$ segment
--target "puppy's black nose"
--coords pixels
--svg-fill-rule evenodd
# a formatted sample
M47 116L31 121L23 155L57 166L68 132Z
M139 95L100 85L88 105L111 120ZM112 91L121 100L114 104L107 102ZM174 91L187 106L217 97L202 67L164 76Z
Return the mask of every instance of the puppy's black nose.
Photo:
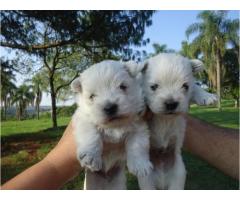
M168 99L165 103L166 110L170 111L174 111L177 107L179 103L178 102L171 99L169 101Z
M118 109L118 105L113 103L110 103L106 104L104 108L104 112L109 116L115 115L116 114Z

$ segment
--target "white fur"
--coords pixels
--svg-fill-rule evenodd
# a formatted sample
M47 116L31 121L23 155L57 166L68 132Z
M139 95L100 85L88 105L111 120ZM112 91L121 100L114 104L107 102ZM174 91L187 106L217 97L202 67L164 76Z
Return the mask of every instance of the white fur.
M150 173L152 166L149 160L149 134L147 126L141 119L139 115L145 108L142 91L138 81L128 68L132 64L115 61L104 61L90 67L81 74L79 78L72 83L72 88L77 94L76 100L78 107L73 117L74 133L77 145L77 156L82 166L87 168L85 179L85 189L126 189L124 173L125 160L127 160L127 165L130 172L138 176L145 176ZM99 177L94 171L101 171L106 172L116 165L120 166L120 170L110 181L103 177ZM117 117L113 119L106 115L103 110L105 105L109 103L114 103L118 105ZM104 142L115 144L123 142L126 147L109 152L103 154L103 146ZM119 88L122 83L127 87L126 92Z
M204 90L199 86L195 84L194 87L192 96L191 100L194 104L195 103L199 105L205 105L216 104L218 100L218 98L216 94L209 93Z
M147 177L138 178L139 184L141 189L184 189L186 174L185 166L184 165L181 154L181 150L183 143L186 123L182 113L186 113L188 111L189 105L191 99L199 104L209 104L215 102L215 96L205 91L194 83L193 73L203 70L203 65L201 61L197 60L190 60L177 54L163 53L149 59L139 67L139 71L143 70L143 85L147 103L150 109L153 113L153 119L149 122L149 126L151 134L150 138L151 148L162 149L166 149L170 144L171 140L176 140L174 149L175 161L172 167L166 169L163 162L161 165L155 166L153 172ZM179 103L175 111L171 114L167 113L165 103L169 98ZM158 84L158 88L154 91L150 87L155 84ZM183 87L184 83L188 85L188 90Z

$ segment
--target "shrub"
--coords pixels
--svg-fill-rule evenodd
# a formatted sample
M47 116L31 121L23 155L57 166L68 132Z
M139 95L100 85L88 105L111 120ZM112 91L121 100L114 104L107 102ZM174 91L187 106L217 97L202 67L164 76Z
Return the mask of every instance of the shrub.
M77 106L78 105L74 104L71 106L66 106L58 107L57 110L57 115L58 117L62 116L67 117L72 116L77 107Z

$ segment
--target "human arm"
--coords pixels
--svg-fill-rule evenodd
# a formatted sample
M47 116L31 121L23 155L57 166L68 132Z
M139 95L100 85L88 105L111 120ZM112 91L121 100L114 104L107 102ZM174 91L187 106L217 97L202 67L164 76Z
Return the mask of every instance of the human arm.
M15 177L3 185L1 189L58 189L62 186L68 181L77 175L81 170L80 165L76 157L76 146L74 141L72 123L70 122L58 144L54 148L44 159L26 170Z
M239 179L239 135L237 130L233 129L219 127L187 115L186 117L187 121L187 126L184 145L184 148L193 154L194 154L205 160L210 164L214 166L226 174L234 178Z

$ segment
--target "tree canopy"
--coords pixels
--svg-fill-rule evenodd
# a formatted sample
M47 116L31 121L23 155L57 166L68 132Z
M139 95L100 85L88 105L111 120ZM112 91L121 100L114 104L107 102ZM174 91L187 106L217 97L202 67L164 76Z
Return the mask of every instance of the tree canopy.
M19 49L32 53L41 54L43 49L67 45L79 45L87 51L92 51L92 48L101 48L106 47L109 49L127 54L129 54L130 50L129 46L134 45L138 46L146 44L148 40L143 40L144 31L146 26L150 26L152 22L151 17L154 11L1 11L1 23L2 27L1 32L1 46ZM39 35L44 34L42 26L47 25L55 33L51 39L47 42L40 39Z

